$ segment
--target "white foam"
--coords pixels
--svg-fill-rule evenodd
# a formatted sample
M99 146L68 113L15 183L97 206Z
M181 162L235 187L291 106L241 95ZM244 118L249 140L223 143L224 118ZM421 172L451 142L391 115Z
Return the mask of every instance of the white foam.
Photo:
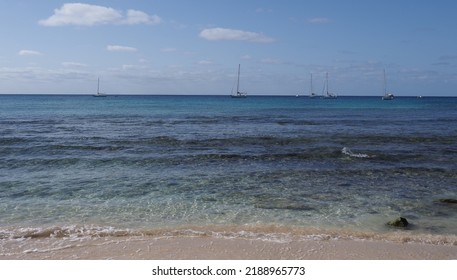
M358 158L373 158L374 156L362 153L358 153L352 152L349 148L345 147L343 147L341 151L344 154L351 157Z
M117 237L122 236L135 235L135 232L128 229L117 229L111 226L103 227L104 226L87 225L81 226L72 225L68 226L58 226L46 228L32 228L30 227L22 228L0 229L0 240L21 240L43 238L62 238L70 240L78 240L86 238L110 236Z

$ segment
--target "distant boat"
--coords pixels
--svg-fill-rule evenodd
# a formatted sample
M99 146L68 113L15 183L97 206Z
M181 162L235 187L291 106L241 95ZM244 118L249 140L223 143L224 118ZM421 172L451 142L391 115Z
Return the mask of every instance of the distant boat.
M100 90L100 78L98 78L97 89L97 93L92 96L95 97L105 97L108 96L104 93L101 93Z
M313 83L312 72L310 75L310 92L309 97L311 98L315 98L319 96L315 93L314 92L313 87Z
M324 90L325 94L324 92L323 97L325 99L336 99L337 97L338 96L334 94L329 92L328 79L328 71L326 74L326 81L324 86Z
M394 99L394 95L392 93L388 93L387 91L386 82L386 77L385 68L383 72L384 80L384 96L383 94L382 100L392 100Z
M240 65L239 63L238 70L237 85L237 89L236 93L233 93L233 88L232 91L231 97L234 98L243 98L247 97L247 93L245 92L240 92L239 90L240 74Z

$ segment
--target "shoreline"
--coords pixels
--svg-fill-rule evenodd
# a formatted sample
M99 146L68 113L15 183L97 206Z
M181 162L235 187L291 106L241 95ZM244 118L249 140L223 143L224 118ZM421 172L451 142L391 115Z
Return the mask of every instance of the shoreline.
M56 240L49 239L11 240L4 240L0 241L2 252L0 259L5 260L145 260L149 259L154 260L453 260L457 259L457 245L448 245L371 240L349 240L345 239L337 240L307 240L277 241L239 238L197 237L186 236L160 237L141 236L135 237L117 237L109 236L107 237L73 240L66 240L65 245L60 244L56 247ZM10 253L2 253L6 251Z

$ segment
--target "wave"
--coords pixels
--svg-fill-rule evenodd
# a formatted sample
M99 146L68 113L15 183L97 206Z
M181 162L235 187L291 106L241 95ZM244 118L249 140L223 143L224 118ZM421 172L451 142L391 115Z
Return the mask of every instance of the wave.
M375 232L346 228L325 228L292 226L272 224L248 224L244 225L203 225L185 226L151 229L120 229L108 226L97 226L93 225L81 226L68 226L44 228L30 228L0 229L0 242L11 241L22 241L38 239L63 240L69 241L104 238L123 238L144 237L156 239L178 237L201 237L226 238L231 239L235 238L276 242L286 242L308 240L360 240L387 241L409 243L418 243L438 245L446 245L457 246L457 236L452 234L448 235L440 234L433 235L429 234L414 233L414 231L397 231Z
M319 133L299 136L284 136L263 134L248 136L238 136L220 137L220 135L200 135L188 137L184 135L170 134L158 135L147 137L136 135L118 135L114 132L113 135L97 136L65 135L55 138L45 137L41 135L29 136L6 136L0 137L0 143L7 148L14 148L18 152L36 149L49 151L80 150L126 150L140 148L148 149L167 148L178 148L182 150L200 148L204 149L213 148L230 148L257 147L266 150L289 149L308 149L327 146L332 147L339 144L345 145L342 151L345 155L360 156L365 154L354 153L348 147L355 144L367 146L385 146L386 143L404 147L410 146L409 150L426 148L422 145L430 145L438 152L456 152L454 144L456 135L427 137L411 136L354 135L333 135L329 141L322 141L322 137Z
M374 155L370 155L362 153L356 153L349 149L350 148L344 147L343 146L342 151L341 149L342 154L355 158L372 158L376 157Z
M84 152L79 153L63 152L59 154L37 154L30 152L27 157L15 157L12 151L3 153L4 158L0 158L0 165L4 168L10 169L31 168L35 170L48 170L52 168L72 167L80 169L91 167L103 168L108 167L159 167L164 168L192 166L215 166L240 163L267 164L273 163L290 164L292 169L301 162L302 169L309 169L316 170L316 165L319 169L319 173L323 174L331 167L327 167L348 159L358 159L362 161L367 160L363 164L335 170L332 172L343 173L347 170L352 173L356 173L393 171L398 172L417 172L429 174L447 174L455 178L454 154L434 158L425 153L383 153L382 151L372 154L355 152L346 147L342 149L321 147L297 150L290 149L271 152L253 148L234 148L230 149L204 148L189 150L185 150L166 148L153 151L143 148L123 150L119 148L105 146L102 152L86 146ZM404 162L408 162L408 166L405 166Z
M78 238L101 237L111 236L112 237L117 237L133 235L140 235L139 233L135 234L135 232L127 229L122 230L116 229L113 227L106 227L89 225L87 226L66 226L58 227L60 226L45 228L38 228L28 227L26 228L0 229L0 240L34 239L47 238Z

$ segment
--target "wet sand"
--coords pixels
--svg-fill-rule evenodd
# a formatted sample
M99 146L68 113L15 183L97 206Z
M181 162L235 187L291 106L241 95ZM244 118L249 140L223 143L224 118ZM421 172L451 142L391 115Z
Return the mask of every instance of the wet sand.
M73 259L94 260L105 260L109 259L126 260L143 260L147 259L164 260L253 260L297 260L301 259L314 260L440 260L457 259L457 245L439 245L419 243L408 243L385 241L361 240L306 240L282 242L233 238L197 237L177 237L106 237L93 239L58 242L57 240L41 239L1 241L1 249L0 259L34 259L69 260Z

